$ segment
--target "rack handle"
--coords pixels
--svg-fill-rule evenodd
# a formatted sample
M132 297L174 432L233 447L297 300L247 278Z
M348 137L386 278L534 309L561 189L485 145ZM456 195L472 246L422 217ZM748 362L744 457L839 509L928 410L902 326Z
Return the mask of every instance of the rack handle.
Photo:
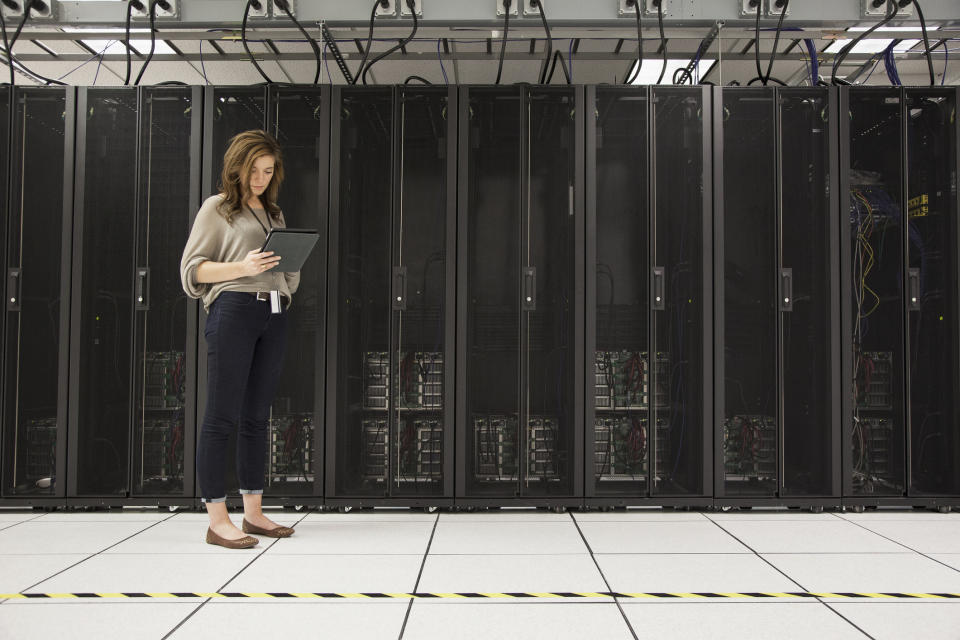
M536 310L536 267L524 267L522 275L523 284L522 289L522 309L526 311L531 311Z
M792 287L793 279L792 268L782 268L780 275L780 310L784 312L791 312L793 309L793 300Z
M393 271L392 309L396 311L405 311L407 308L407 266L394 266Z
M135 291L135 310L140 311L148 311L150 307L149 304L149 279L150 271L149 267L137 267L135 277L136 284Z
M652 293L653 297L652 305L652 309L656 311L661 311L665 310L665 267L659 266L655 266L652 271L653 279Z
M908 310L915 311L921 310L920 272L920 268L908 268Z
M10 268L8 271L7 290L8 294L7 303L7 307L8 311L21 312L21 276L22 272L20 268Z

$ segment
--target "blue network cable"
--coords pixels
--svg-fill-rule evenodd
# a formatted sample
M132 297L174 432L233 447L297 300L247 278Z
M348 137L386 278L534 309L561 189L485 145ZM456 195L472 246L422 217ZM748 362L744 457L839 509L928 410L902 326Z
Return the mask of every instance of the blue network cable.
M444 80L445 84L450 84L442 61L440 50L441 46L441 40L439 37L437 40L437 55L440 65Z
M811 86L816 86L819 80L819 65L816 45L812 39L805 39L804 42L808 52L810 60L810 64Z

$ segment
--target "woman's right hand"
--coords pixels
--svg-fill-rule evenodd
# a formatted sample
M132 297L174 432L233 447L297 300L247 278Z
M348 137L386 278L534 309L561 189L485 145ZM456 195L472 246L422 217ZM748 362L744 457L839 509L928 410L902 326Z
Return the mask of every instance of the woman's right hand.
M275 256L273 251L262 252L258 249L254 249L249 252L243 260L238 263L243 277L258 275L276 266L280 262L281 256Z

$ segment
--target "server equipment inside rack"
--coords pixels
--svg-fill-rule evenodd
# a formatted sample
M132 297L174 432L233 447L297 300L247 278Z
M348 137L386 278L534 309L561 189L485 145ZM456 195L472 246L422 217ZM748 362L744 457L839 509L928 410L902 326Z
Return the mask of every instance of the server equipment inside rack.
M182 496L187 488L192 492L192 459L195 424L193 419L194 387L192 337L195 326L196 303L183 296L179 275L179 257L188 234L190 210L195 202L199 176L193 175L197 148L190 144L194 121L199 122L202 94L189 88L145 89L139 109L139 142L138 211L136 235L136 270L134 274L134 390L132 436L133 495Z
M460 381L457 496L466 499L522 499L573 498L582 485L579 432L583 374L581 302L582 226L582 134L583 95L580 89L513 89L477 87L461 90L459 260Z
M837 158L836 91L817 88L724 88L715 113L723 199L718 214L716 281L718 298L717 393L716 497L755 500L820 499L820 506L839 503L840 460L837 454L837 414L839 407L836 291L837 231L833 219Z
M453 252L456 143L456 94L448 89L408 88L347 88L334 93L332 149L334 184L331 233L332 289L329 372L327 495L343 506L390 499L434 507L452 498L453 393L451 355L453 348Z
M76 178L73 217L70 361L70 441L75 443L68 455L68 499L120 505L125 499L166 500L188 504L193 503L193 475L195 383L193 371L196 304L183 296L179 280L179 256L188 234L191 208L195 207L199 181L199 139L202 92L191 87L151 87L138 89L79 89L77 96Z
M138 107L138 91L130 88L91 88L79 90L77 111L76 180L74 210L73 276L72 282L70 440L77 445L70 450L68 495L104 498L126 498L130 488L132 371L133 293L136 247Z
M849 110L846 205L843 220L845 231L846 320L844 327L847 360L845 370L851 392L844 402L845 494L870 501L913 500L958 494L960 483L955 463L960 441L957 424L957 288L958 234L955 184L957 155L956 89L857 89L845 94Z
M72 198L63 198L72 185L72 166L74 89L6 88L0 99L0 148L6 149L9 141L12 152L10 191L1 202L7 203L6 282L6 323L4 335L4 393L2 482L0 496L31 499L65 495L66 392L67 353L69 322L69 290L70 220ZM0 170L6 175L8 156L0 153Z
M710 95L701 89L596 87L588 89L587 232L587 351L592 357L586 402L587 498L616 498L622 503L658 496L690 497L707 495L704 470L711 433L703 428L705 413L705 351L709 334L705 313L710 307L704 280L709 214L709 166L705 161L710 142Z

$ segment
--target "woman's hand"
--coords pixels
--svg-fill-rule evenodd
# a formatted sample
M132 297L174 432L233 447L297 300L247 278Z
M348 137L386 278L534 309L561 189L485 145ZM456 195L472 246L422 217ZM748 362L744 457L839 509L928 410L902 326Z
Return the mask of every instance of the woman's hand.
M280 262L281 256L275 256L273 251L261 252L257 248L249 252L243 260L238 262L241 273L241 277L254 276L258 275L276 266Z
M249 252L243 260L239 261L222 263L210 261L205 261L199 264L196 269L196 283L215 283L238 279L243 277L256 276L276 266L280 260L280 256L276 256L271 252L261 252L256 249Z

